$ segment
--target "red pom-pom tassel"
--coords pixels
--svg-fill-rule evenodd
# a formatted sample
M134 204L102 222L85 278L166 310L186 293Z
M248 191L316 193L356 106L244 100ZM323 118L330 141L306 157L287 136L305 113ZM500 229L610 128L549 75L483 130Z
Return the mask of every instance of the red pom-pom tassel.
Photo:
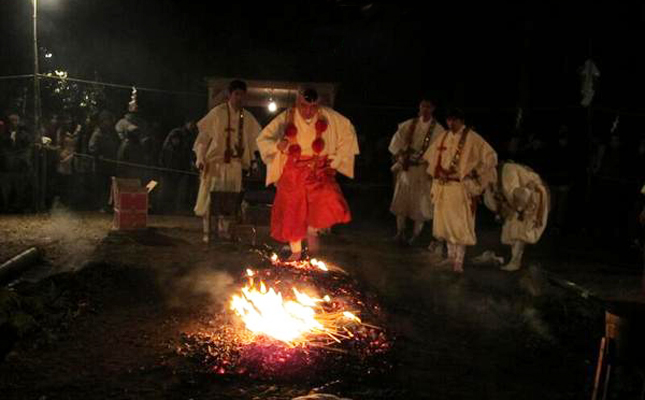
M325 141L321 138L317 138L313 141L312 146L312 148L315 153L321 153L323 150L325 146Z
M327 130L328 124L328 123L326 120L322 119L318 119L316 122L315 127L317 133L320 134Z
M291 156L299 156L301 152L301 148L300 145L296 144L293 144L288 147L288 155Z
M285 131L285 136L289 138L292 138L296 136L297 134L297 130L296 126L292 123L290 123L286 126Z

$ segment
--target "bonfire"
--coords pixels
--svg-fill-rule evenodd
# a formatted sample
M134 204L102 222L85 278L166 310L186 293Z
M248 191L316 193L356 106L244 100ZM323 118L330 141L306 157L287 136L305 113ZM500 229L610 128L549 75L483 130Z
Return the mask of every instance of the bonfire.
M391 345L381 324L384 319L380 307L373 297L366 295L344 270L316 259L294 262L283 262L273 255L265 257L265 268L247 268L240 277L240 286L231 296L225 309L209 323L217 328L185 334L182 353L197 359L217 374L244 374L271 379L297 377L322 371L332 363L338 364L337 370L352 364L368 364L367 370L379 363L374 360L387 353Z
M262 280L257 286L254 272L250 268L247 272L249 283L241 289L241 293L233 296L230 307L243 321L247 329L257 335L264 335L283 342L288 345L320 344L327 345L333 342L339 343L344 339L350 339L354 336L350 330L363 322L356 315L356 310L346 310L343 304L332 300L330 296L326 295L321 298L316 295L307 294L305 290L292 286L292 293L283 294L272 287L268 288ZM324 267L325 263L317 264L311 262L312 265L324 271L320 266Z

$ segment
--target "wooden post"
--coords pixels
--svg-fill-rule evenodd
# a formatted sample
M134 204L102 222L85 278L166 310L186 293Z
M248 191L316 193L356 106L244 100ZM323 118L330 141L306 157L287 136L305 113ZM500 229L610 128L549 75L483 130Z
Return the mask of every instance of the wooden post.
M607 338L603 336L601 339L599 352L594 381L593 391L592 395L591 400L597 400L598 392L600 384L604 364Z

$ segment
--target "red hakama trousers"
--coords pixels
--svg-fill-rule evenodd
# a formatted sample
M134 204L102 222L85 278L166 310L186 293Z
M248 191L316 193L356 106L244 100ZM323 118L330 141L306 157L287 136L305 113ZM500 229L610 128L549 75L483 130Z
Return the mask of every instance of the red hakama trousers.
M335 171L328 166L328 161L326 157L304 157L300 158L290 157L285 166L281 176L277 183L277 190L271 214L271 236L279 242L295 242L304 239L307 234L307 228L323 229L339 223L348 223L351 219L349 207L335 178Z

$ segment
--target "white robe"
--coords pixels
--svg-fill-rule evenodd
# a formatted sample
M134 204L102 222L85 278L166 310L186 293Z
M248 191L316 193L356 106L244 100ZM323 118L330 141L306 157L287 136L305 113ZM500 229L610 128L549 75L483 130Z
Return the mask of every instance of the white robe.
M337 112L327 107L321 107L320 110L328 122L328 127L322 135L325 145L321 155L327 155L331 161L331 167L349 178L354 178L354 157L359 154L358 142L354 127L348 119ZM277 145L282 140L287 122L287 112L285 111L272 120L262 131L257 139L257 145L263 161L267 166L266 186L276 182L280 179L288 155L278 150ZM312 143L315 138L315 115L309 125L296 110L294 118L294 123L298 131L297 140L302 150L302 156L313 155Z
M223 191L240 192L242 188L242 170L250 167L254 153L257 149L256 140L261 128L254 116L246 110L242 110L244 114L243 141L244 151L241 158L233 158L230 163L225 163L225 156L228 121L227 102L215 107L203 118L197 124L199 132L193 147L197 157L197 162L203 164L205 168L200 180L200 186L194 211L196 215L203 216L210 207L211 191ZM230 147L233 151L239 142L238 126L239 114L231 108L230 117Z
M394 165L393 171L396 175L396 181L390 210L394 215L406 217L420 222L432 219L433 213L433 206L431 200L431 193L432 181L430 176L427 172L427 163L424 158L430 147L429 145L421 159L422 163L409 166L407 171L403 171L399 162ZM400 124L390 143L389 148L390 153L394 155L408 149L408 134L414 119L410 119ZM415 154L422 149L424 141L432 120L424 122L420 117L412 136L411 147ZM438 122L431 133L430 144L445 131Z
M522 165L508 162L504 164L499 178L502 184L486 191L484 198L485 205L494 212L498 212L501 205L496 201L493 190L500 191L511 209L511 215L506 216L502 230L501 239L502 244L511 245L518 241L533 244L538 242L545 229L549 211L549 193L540 176L529 168ZM517 200L520 195L529 200L524 204L520 204ZM523 220L519 219L522 211Z
M428 163L428 173L433 177L432 198L434 205L433 232L434 237L452 244L467 245L476 245L475 224L475 206L477 198L491 182L496 182L496 174L497 154L489 144L478 134L472 130L467 135L455 176L457 180L444 182L436 178L435 173L441 153L441 165L444 169L448 170L459 143L463 129L459 133L454 133L447 131L441 135L431 144L426 156ZM475 172L477 179L472 177Z

